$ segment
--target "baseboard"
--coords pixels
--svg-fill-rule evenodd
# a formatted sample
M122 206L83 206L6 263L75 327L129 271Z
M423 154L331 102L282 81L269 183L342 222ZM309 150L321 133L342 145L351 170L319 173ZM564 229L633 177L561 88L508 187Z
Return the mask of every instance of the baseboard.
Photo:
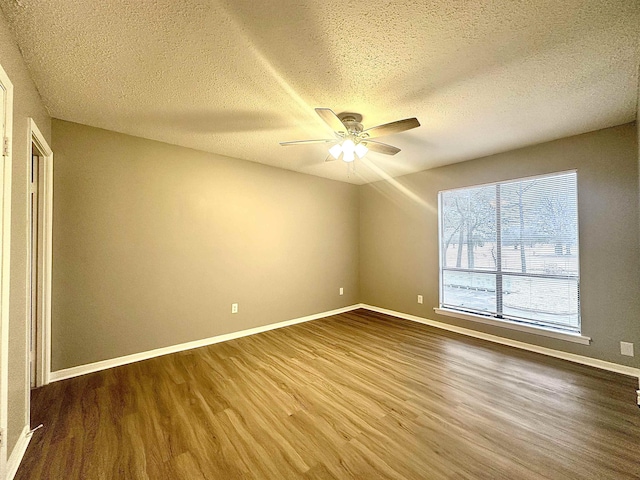
M21 434L7 462L7 480L13 480L17 472L29 444L31 438L29 425L25 425Z
M540 346L445 323L396 311L361 303L338 309L245 330L185 343L93 363L56 371L50 373L50 382L58 381L111 368L161 356L214 344L296 324L315 320L361 308L464 335L553 357L597 368L638 378L640 383L640 369ZM638 403L640 406L640 389L638 395Z
M111 368L174 353L210 345L293 325L347 312L361 307L360 303L346 307L267 325L263 326L208 338L147 351L116 358L56 371L50 373L49 378L51 382L63 380Z
M365 304L360 304L361 308L438 328L468 336L545 355L605 370L638 378L640 383L640 369L601 360L576 354L566 352L510 339L433 320L400 312ZM640 392L638 402L640 403Z

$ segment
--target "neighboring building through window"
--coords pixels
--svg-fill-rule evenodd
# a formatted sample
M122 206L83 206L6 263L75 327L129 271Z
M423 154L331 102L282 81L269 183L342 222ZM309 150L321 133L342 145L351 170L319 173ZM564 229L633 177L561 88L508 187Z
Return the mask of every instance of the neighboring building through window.
M577 172L570 172L439 192L440 250L440 308L487 316L495 319L580 334L578 221L577 204Z

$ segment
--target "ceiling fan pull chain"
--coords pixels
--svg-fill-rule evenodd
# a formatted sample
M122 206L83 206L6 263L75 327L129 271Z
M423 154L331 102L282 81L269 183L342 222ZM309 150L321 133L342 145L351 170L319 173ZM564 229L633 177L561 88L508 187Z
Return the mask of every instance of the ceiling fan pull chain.
M355 176L356 172L356 162L351 161L353 162L347 162L347 177L350 177L351 175Z

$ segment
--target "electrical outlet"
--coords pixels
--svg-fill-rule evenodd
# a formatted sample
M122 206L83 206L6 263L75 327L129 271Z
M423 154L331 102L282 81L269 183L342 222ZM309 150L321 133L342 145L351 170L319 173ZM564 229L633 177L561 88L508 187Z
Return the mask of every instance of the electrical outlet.
M344 294L344 290L343 287L340 287L339 290L339 295L343 296L342 295Z
M620 342L620 351L622 355L630 356L634 357L634 344L629 342Z
M423 295L417 295L417 300L418 304L423 304Z
M232 304L231 313L234 314L238 313L238 303L234 303Z

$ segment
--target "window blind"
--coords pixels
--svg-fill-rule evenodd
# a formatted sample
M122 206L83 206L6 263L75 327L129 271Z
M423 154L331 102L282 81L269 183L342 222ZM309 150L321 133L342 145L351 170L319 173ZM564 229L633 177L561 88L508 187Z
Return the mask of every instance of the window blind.
M570 172L439 192L440 243L440 307L485 315L500 319L580 333L578 220L577 199L577 172Z

